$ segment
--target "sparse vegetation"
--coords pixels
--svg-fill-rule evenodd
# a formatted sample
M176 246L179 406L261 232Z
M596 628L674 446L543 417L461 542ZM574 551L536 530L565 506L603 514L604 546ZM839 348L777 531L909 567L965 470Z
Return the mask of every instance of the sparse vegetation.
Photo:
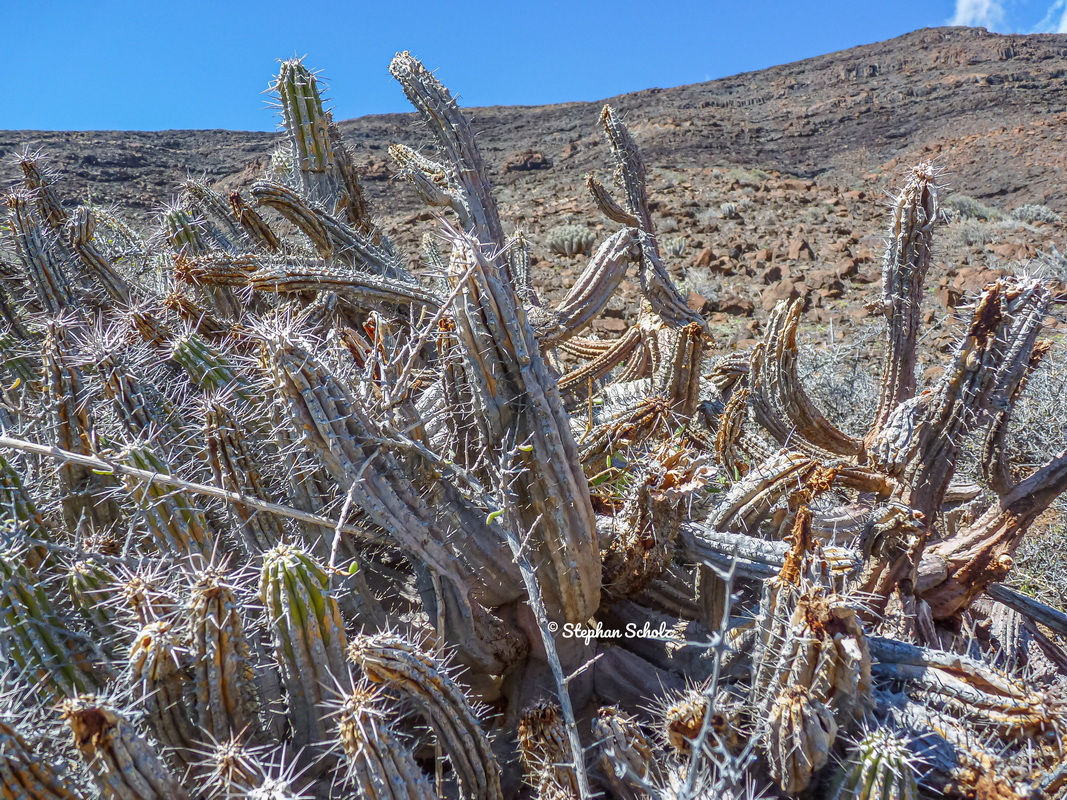
M1067 450L1022 449L1012 436L1063 412L1055 346L1041 335L1053 296L1048 281L1007 275L984 288L938 378L924 386L917 378L927 276L941 213L933 167L920 163L893 199L878 310L884 319L871 340L799 353L803 297L774 305L755 349L711 358L708 324L687 305L665 264L677 239L660 243L637 144L610 106L600 116L616 171L610 187L592 175L587 186L609 229L599 242L586 226L548 233L550 251L592 255L559 304L540 298L525 237L507 237L474 135L448 90L406 52L390 67L438 145L433 155L393 145L397 172L438 216L413 274L408 258L374 221L350 153L322 103L317 79L300 61L284 61L276 84L287 142L248 196L190 181L144 239L94 208L65 206L59 182L33 153L19 159L24 181L7 196L2 258L0 649L7 665L0 709L0 782L16 798L189 798L418 797L667 800L746 796L862 797L869 786L901 796L1019 798L1063 794L1065 614L1035 607L1006 586L1030 528L1067 488ZM637 323L611 339L582 336L630 273L642 292ZM685 278L692 289L718 280L693 268Z
M1011 218L1022 222L1031 223L1035 222L1058 223L1062 222L1062 218L1047 206L1042 204L1026 204L1016 208L1010 212Z
M970 196L962 194L951 194L946 199L944 203L945 214L949 220L983 220L987 222L997 222L1003 219L1005 215L997 209L982 203L978 200Z

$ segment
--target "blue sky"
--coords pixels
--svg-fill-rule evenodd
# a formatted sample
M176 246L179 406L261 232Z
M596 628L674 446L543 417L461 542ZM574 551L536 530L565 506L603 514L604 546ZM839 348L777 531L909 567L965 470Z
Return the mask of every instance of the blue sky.
M263 94L279 58L306 54L308 66L322 70L337 119L410 109L387 73L387 64L396 50L408 49L439 75L466 106L535 104L599 99L634 90L699 82L894 37L914 29L949 24L980 25L1002 32L1067 31L1067 0L899 0L895 2L766 0L680 0L595 2L551 0L539 3L385 0L377 2L184 0L164 3L151 0L0 0L0 42L5 63L0 74L0 129L116 129L219 128L273 131L277 122Z

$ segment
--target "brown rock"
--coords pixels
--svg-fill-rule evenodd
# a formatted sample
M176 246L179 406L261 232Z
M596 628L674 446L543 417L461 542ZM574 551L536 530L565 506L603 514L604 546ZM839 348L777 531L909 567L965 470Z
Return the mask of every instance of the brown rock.
M751 301L731 292L727 292L721 296L717 305L719 311L723 312L732 316L750 316L754 311L754 305Z
M761 303L764 310L769 312L773 310L780 300L790 302L800 297L800 292L796 285L788 279L783 279L764 290L761 297Z
M735 274L739 265L734 259L724 256L711 263L710 268L714 271L728 276Z
M950 286L961 295L980 293L986 285L998 279L1001 275L1000 271L979 267L968 266L959 268Z
M851 257L846 257L839 260L834 268L836 273L839 278L849 278L854 277L857 273L857 263L855 259Z
M946 283L943 279L935 291L935 298L947 309L951 309L956 307L961 298L960 292Z
M714 252L709 248L704 248L696 257L693 263L696 267L708 268L716 258Z
M792 260L805 260L809 261L814 260L815 256L814 251L809 243L805 240L797 238L792 240L789 244L787 257Z
M1034 249L1025 244L1010 242L992 246L991 251L996 255L1006 261L1027 260L1033 258L1035 255Z
M776 283L782 280L783 275L781 267L776 265L773 265L763 270L760 274L760 279L763 284L767 285Z
M806 274L805 281L815 289L821 291L823 296L832 299L840 298L844 292L844 285L840 280L834 270L814 270Z
M594 322L594 327L609 333L624 333L628 326L624 319L613 317L603 317Z
M501 173L532 171L551 168L552 163L543 153L533 150L525 150L507 158L501 166Z
M737 326L729 343L730 346L740 349L744 349L755 345L760 335L760 325L758 320L752 319L741 325Z
M768 248L763 248L756 251L755 258L758 261L769 262L773 260L773 251Z
M691 289L687 296L687 304L690 309L696 313L703 315L708 311L709 301L704 297Z

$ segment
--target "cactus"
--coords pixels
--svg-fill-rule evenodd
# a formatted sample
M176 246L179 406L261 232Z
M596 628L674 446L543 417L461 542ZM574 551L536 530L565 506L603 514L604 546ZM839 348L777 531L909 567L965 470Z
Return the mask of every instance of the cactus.
M538 797L589 797L601 790L622 800L742 796L746 783L773 781L780 795L896 797L1059 792L1067 715L1057 686L1067 655L1036 623L1067 631L1067 618L1001 588L1027 530L1067 487L1067 453L1023 472L1005 450L1029 378L1051 351L1039 335L1054 293L1042 280L1005 276L984 289L941 378L925 387L915 378L925 281L940 216L936 171L920 164L892 205L880 304L886 324L879 399L869 425L856 436L835 427L805 388L798 362L802 300L773 309L756 348L708 362L712 333L675 286L666 262L681 250L655 231L643 156L619 113L607 106L599 116L616 174L586 185L608 228L601 240L584 226L561 252L593 254L558 305L542 302L526 236L507 237L475 135L452 95L418 60L402 52L389 67L427 126L436 152L391 147L400 175L449 222L424 240L422 275L372 221L350 154L322 102L320 82L300 61L284 61L276 86L289 141L246 197L191 181L163 215L160 234L145 239L103 209L65 207L56 182L36 156L22 158L23 182L5 199L8 224L0 233L2 388L0 400L0 648L14 669L4 678L7 712L47 714L58 703L102 796L120 798L367 796L510 798L522 795L513 752ZM77 777L47 770L65 757L51 736L28 741L0 726L0 794L21 797L87 797ZM628 277L642 292L636 323L614 340L581 336ZM981 626L992 598L1017 610L992 636L962 641L949 633ZM102 690L131 703L125 710L80 693ZM258 573L258 603L240 585ZM975 475L964 453L980 441ZM343 756L348 778L330 786ZM577 362L562 374L561 350Z
M616 795L624 800L634 800L642 796L641 789L656 779L653 747L640 730L634 718L615 707L605 707L598 710L594 726L597 748L600 752L599 763L602 772Z
M256 714L259 704L254 684L255 673L234 591L217 569L209 567L197 575L191 590L188 609L192 684L195 693L198 731L219 741L239 733L252 742L258 738Z
M458 774L464 795L482 800L497 800L502 797L500 785L500 770L488 739L479 722L473 708L460 688L421 650L399 637L380 635L372 637L362 636L353 641L348 652L350 658L370 681L384 683L417 707L434 732Z
M81 695L63 702L60 713L71 729L75 746L84 759L103 796L109 800L190 800L190 796L145 740L139 736L127 718L115 707L93 695Z
M549 251L556 254L565 256L590 255L596 242L596 238L594 232L584 226L573 224L564 224L551 229L546 235L546 245Z
M767 722L768 732L766 747L770 773L785 793L794 794L804 790L811 781L813 774L827 763L837 730L832 712L823 704L813 698L808 688L801 683L786 689L771 706Z
M70 622L59 615L38 575L26 566L26 554L18 549L8 549L0 553L0 617L3 621L3 638L0 644L4 657L43 698L57 698L94 689L98 685L87 642L83 641L72 631Z
M854 745L848 761L842 763L839 774L835 779L829 797L833 800L917 800L919 792L916 757L908 746L904 733L880 727L872 731Z
M159 485L145 485L143 481L131 480L129 484L130 492L143 511L143 517L150 537L160 551L179 556L209 556L214 548L212 541L213 537L204 514L184 495ZM148 445L134 445L125 451L122 461L137 469L163 475L170 474L166 462Z
M264 554L260 585L261 601L266 609L277 660L280 666L288 695L288 716L294 731L294 740L301 746L328 741L330 722L324 711L328 691L337 683L343 683L347 673L344 662L345 632L336 600L329 593L329 580L323 569L306 553L291 545L279 545Z
M66 577L66 585L75 611L87 625L94 639L101 642L111 654L118 654L127 643L128 637L118 624L113 610L120 590L119 579L107 565L95 560L79 560L71 564Z
M129 680L133 690L133 701L143 711L145 719L156 738L169 748L179 762L185 764L194 760L194 751L204 737L200 729L189 696L193 688L188 672L189 660L186 650L182 648L170 622L153 622L144 626L135 638L129 654Z
M434 795L432 787L408 748L401 742L390 726L378 694L364 687L357 687L344 701L339 714L340 741L348 763L347 783L353 786L359 796L377 800L430 800Z
M7 796L24 800L79 800L80 795L70 789L64 776L33 752L31 748L17 730L4 722L0 722L0 785Z
M579 783L571 757L563 720L559 707L552 703L542 701L524 711L518 729L519 754L528 783L536 789L539 798L579 797Z

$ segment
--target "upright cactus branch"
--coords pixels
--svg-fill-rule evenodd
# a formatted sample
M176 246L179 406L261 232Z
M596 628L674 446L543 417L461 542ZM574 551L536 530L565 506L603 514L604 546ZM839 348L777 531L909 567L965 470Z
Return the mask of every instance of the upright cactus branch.
M937 177L931 164L924 162L915 168L911 177L895 200L887 249L883 261L883 286L882 309L887 321L886 338L887 343L878 408L867 436L868 442L881 433L896 408L914 395L918 337L924 282L932 260L932 233L938 217Z
M14 235L15 247L23 268L44 312L55 315L78 305L75 291L68 273L68 257L57 234L36 216L27 197L17 194L7 197L8 221Z
M17 671L22 683L32 688L41 698L54 700L97 688L100 679L107 671L106 665L100 665L101 672L95 675L89 648L71 629L71 623L58 614L42 581L25 564L25 553L19 549L6 549L0 553L0 617L3 621L0 649L7 663Z
M192 685L196 699L197 725L200 732L220 741L241 734L247 741L255 741L259 736L257 718L259 703L254 685L255 673L241 615L233 589L217 569L209 567L197 575L193 584L188 608Z
M180 763L188 764L195 760L195 751L212 731L200 729L196 711L197 699L193 695L193 686L188 673L189 657L186 649L182 647L171 622L157 621L146 624L134 639L129 656L129 678L134 701L140 708L154 736L169 749Z
M436 142L446 159L445 167L449 185L465 209L470 232L478 242L497 248L503 247L505 240L496 203L491 194L486 170L472 130L452 96L422 64L405 51L396 55L390 65L390 71L433 134Z
M578 779L571 759L570 748L559 707L549 702L541 702L524 711L518 730L519 754L527 780L537 791L538 798L545 800L552 798L576 798L580 797Z
M359 796L373 800L431 800L435 795L429 781L418 765L410 751L392 730L377 693L358 686L345 700L339 715L340 741L348 761L347 782L354 787Z
M280 667L288 696L288 716L297 746L321 745L329 740L332 724L324 711L330 690L338 684L343 685L347 674L344 658L346 637L337 602L329 593L329 580L323 569L306 553L291 545L279 545L264 554L260 585L260 599L266 609L277 661Z
M340 184L333 144L328 128L331 121L323 108L317 78L298 58L281 62L279 74L273 88L277 94L283 117L283 124L294 157L295 175L305 193L315 202L332 212L339 202Z

